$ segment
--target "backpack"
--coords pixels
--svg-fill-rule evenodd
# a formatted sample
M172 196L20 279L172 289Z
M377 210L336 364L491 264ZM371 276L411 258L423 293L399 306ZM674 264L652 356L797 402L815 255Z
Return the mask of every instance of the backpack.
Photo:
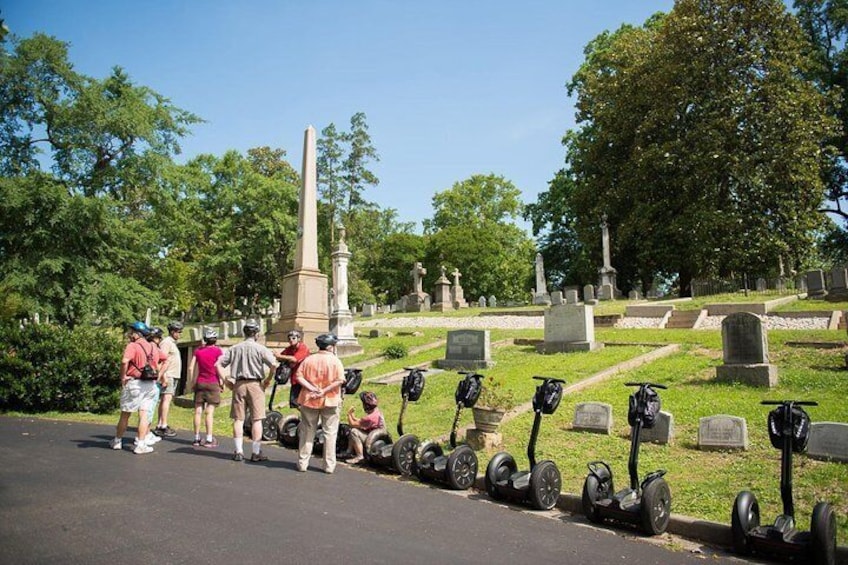
M423 391L425 382L423 372L419 369L412 369L404 378L401 386L402 396L407 396L408 400L414 402L419 399Z
M478 374L475 373L471 374L467 374L463 380L459 382L455 395L455 400L457 404L462 403L465 408L470 408L474 406L479 398L482 389L481 382L482 376Z
M349 368L344 370L345 378L345 382L342 388L344 394L354 394L360 387L362 380L362 370L360 369Z
M138 367L134 362L130 361L136 368L140 370L140 375L138 379L148 381L158 379L158 370L153 365L153 351L154 345L151 345L150 352L144 351L144 347L139 343L139 345L146 354L146 362L144 367Z
M640 414L639 397L640 393L644 390L644 404L641 415L642 419L643 429L653 429L657 416L661 410L661 401L657 392L650 387L646 386L629 396L628 422L630 426L634 426Z
M290 379L291 375L291 368L287 362L281 362L277 367L275 371L274 379L277 385L284 385L288 383Z
M791 445L793 452L800 453L805 451L809 437L810 427L811 422L809 416L805 410L799 406L791 406L793 424L791 432L792 438ZM780 405L768 414L768 430L771 443L776 449L781 449L783 444L784 430L788 414L786 405Z

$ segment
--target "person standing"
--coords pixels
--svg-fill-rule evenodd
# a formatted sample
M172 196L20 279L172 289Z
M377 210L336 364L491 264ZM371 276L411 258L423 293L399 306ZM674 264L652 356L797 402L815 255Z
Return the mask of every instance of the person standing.
M216 362L223 354L221 348L216 345L218 334L213 328L203 328L203 345L196 350L189 366L187 388L194 393L194 439L193 446L212 448L218 447L218 443L213 434L214 412L220 401L224 381L218 374L215 367ZM205 413L206 440L201 443L200 434L201 416Z
M342 402L341 387L345 381L343 364L335 355L335 349L338 339L333 333L317 335L316 341L319 351L305 358L301 363L297 373L298 382L302 387L298 399L301 418L298 431L299 437L299 449L297 471L306 472L312 450L319 419L321 420L324 434L323 472L333 474L336 464L336 443L339 421L339 414Z
M289 403L291 408L297 408L297 398L301 387L297 382L297 370L301 362L310 354L308 346L302 342L302 334L297 330L290 330L287 335L290 344L280 353L275 356L278 361L287 363L291 371L291 377L290 382L291 386Z
M233 394L230 415L233 420L233 434L235 446L233 461L244 461L243 444L244 422L246 415L246 406L250 408L252 423L251 427L252 447L251 462L267 461L268 457L261 452L262 421L265 417L265 391L274 373L270 372L265 377L265 366L273 370L276 365L274 354L265 346L257 342L256 337L259 331L259 323L253 319L248 319L245 323L243 331L245 340L226 350L215 364L219 378L224 379L223 369L230 366L230 376L229 383L233 390Z
M137 412L139 416L137 436L138 442L134 449L135 454L151 453L154 449L145 442L149 429L147 410L152 409L157 377L156 368L161 367L168 357L144 339L150 331L145 323L137 321L129 325L128 342L122 356L120 378L122 387L120 402L121 413L116 428L116 436L109 442L112 450L122 450L122 437L126 431L131 413ZM147 369L152 367L152 372Z
M161 393L164 387L164 376L160 370L154 391L155 393L148 411L148 418L149 430L145 438L145 442L151 447L161 441L161 437L153 433L153 419L160 399ZM159 345L163 338L163 332L161 328L157 327L150 327L145 340L152 344L160 351ZM138 437L134 442L135 447L139 444Z
M171 321L167 327L169 334L160 344L160 348L168 357L168 361L164 369L165 386L161 393L161 399L159 404L158 423L154 433L159 436L168 438L175 437L176 433L168 424L170 406L182 373L182 361L177 343L183 329L183 324L178 321Z

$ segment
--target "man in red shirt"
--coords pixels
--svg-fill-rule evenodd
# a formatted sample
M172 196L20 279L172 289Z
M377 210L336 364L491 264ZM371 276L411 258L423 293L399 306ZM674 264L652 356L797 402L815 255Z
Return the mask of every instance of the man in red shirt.
M297 382L297 371L301 363L309 354L309 348L302 341L302 334L297 330L290 330L287 335L290 344L280 353L275 356L278 361L287 363L291 371L290 408L297 408L297 400L301 387Z

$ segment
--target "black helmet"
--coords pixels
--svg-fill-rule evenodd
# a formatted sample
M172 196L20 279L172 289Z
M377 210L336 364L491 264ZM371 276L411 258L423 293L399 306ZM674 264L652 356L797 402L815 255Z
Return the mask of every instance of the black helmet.
M181 322L177 321L172 321L168 323L167 328L169 332L178 331L182 331L184 327L184 326Z
M364 410L369 411L378 406L378 400L376 394L370 391L365 391L359 394Z
M338 339L336 335L332 333L318 335L315 340L319 350L326 350L330 346L334 346L338 343Z
M243 326L243 330L246 335L250 336L254 335L259 332L259 324L257 320L252 318L248 318Z
M143 336L147 336L150 331L149 327L143 322L139 321L135 321L128 326L131 330L140 334Z
M157 338L162 338L163 336L163 330L159 327L151 327L148 334L146 339L151 340Z

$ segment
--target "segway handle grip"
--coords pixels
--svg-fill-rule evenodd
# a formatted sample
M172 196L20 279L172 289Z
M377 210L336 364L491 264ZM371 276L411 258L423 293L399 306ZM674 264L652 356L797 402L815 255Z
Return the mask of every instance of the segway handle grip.
M538 380L553 382L565 383L567 382L563 379L550 377L540 376L534 376L531 378Z
M627 386L648 386L652 388L663 389L669 388L665 385L657 383L645 382L625 382L624 385Z
M462 370L458 371L458 374L463 375L473 375L477 374L476 371L470 370Z
M804 401L782 400L780 401L776 400L764 400L760 402L763 405L778 405L789 404L811 406L818 406L818 401Z
M413 371L415 370L423 372L427 372L429 370L425 368L415 367L404 367L403 370L408 371Z

